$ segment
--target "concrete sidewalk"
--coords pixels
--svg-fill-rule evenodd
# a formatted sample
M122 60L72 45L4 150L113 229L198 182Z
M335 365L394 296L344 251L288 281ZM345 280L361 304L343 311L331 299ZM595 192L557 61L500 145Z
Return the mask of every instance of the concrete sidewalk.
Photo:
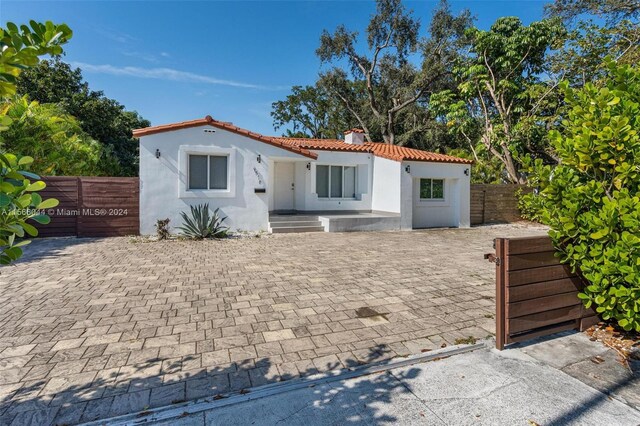
M249 424L272 425L378 424L463 425L467 424L506 425L627 425L634 426L640 424L640 412L616 399L612 398L554 367L525 353L537 351L524 347L500 352L485 348L447 358L392 369L386 372L312 386L255 400L190 414L176 410L176 417L153 424L160 425L244 425ZM139 416L129 424L147 423L143 416ZM537 353L544 352L538 346Z

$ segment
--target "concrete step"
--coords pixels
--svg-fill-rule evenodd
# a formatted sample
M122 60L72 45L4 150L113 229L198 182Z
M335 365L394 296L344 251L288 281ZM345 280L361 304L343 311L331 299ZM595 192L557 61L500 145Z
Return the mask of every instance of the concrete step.
M300 215L286 215L278 216L280 215L269 216L269 222L273 223L276 222L298 222L315 221L319 221L318 216Z
M311 220L307 221L282 221L270 222L270 227L273 228L289 227L310 226L321 226L321 222L318 220Z
M278 227L270 229L272 233L296 233L317 232L324 232L324 226L290 226L288 227Z

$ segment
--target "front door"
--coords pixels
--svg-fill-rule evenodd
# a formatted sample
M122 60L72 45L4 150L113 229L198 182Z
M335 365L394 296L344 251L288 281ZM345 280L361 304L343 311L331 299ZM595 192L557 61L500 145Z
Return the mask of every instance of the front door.
M294 210L294 163L284 162L278 162L274 164L275 169L274 210L279 211L289 211Z

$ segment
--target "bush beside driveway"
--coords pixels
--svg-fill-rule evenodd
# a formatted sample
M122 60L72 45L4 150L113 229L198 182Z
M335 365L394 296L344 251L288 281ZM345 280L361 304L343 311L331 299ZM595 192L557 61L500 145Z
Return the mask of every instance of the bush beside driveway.
M494 266L483 259L483 253L491 251L493 237L539 235L544 228L520 225L502 225L468 229L430 230L409 232L284 234L265 237L195 242L183 241L139 242L126 238L94 239L47 239L35 241L20 264L0 269L0 423L72 424L241 389L308 374L427 351L470 337L483 339L494 332Z

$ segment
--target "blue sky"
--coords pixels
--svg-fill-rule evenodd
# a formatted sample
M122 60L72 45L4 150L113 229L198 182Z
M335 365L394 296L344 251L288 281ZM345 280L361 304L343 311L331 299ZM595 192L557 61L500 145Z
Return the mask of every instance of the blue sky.
M67 23L75 33L67 47L65 60L83 69L84 76L93 90L100 90L151 121L153 125L198 118L208 115L265 134L275 134L270 115L271 103L284 98L292 85L312 84L322 67L314 54L322 29L332 30L339 24L345 24L350 28L363 32L375 7L374 1L160 1L47 1L43 2L1 0L0 5L0 22L25 23L32 19ZM541 18L544 5L543 1L460 1L451 3L455 12L468 7L476 17L479 28L488 28L499 16L518 16L527 23ZM407 5L422 22L424 32L437 1L406 1Z

